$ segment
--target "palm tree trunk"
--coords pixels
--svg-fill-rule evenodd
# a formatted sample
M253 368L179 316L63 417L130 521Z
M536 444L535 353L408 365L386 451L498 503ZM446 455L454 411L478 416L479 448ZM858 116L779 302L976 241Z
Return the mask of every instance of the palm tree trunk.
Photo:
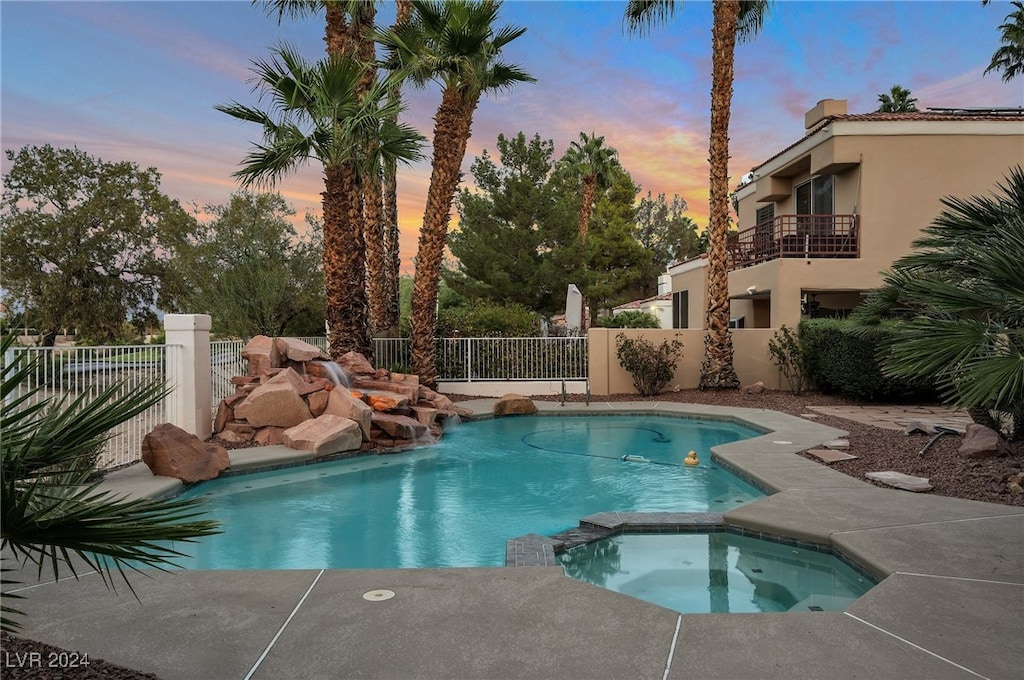
M701 367L699 387L704 389L736 388L740 384L733 366L733 348L729 325L730 317L726 242L728 229L728 132L733 80L734 54L739 6L738 0L715 0L714 5L713 42L713 81L711 93L710 167L709 238L707 333L705 340L705 356Z
M384 315L381 320L381 327L386 337L398 337L400 320L400 297L399 293L401 260L400 253L400 234L398 222L397 193L397 164L389 164L384 169L382 187L382 226L384 246L384 269L382 273L384 282L382 289ZM392 29L397 30L408 24L414 9L410 0L396 0L396 17ZM397 86L391 88L388 94L389 102L396 103L401 102L401 88Z
M362 226L362 192L354 168L344 165L326 165L324 169L325 190L322 195L324 222L324 244L323 259L325 280L327 319L330 330L330 354L336 358L350 351L362 352L369 360L373 361L373 346L368 333L364 259L364 242Z
M396 164L385 168L382 186L382 227L384 244L383 299L383 315L381 322L386 337L399 337L400 299L399 294L401 261L400 254L400 234L398 224Z
M589 226L597 184L597 177L594 175L587 175L583 180L583 196L580 214L579 233L581 244L585 244Z
M325 5L326 24L324 40L326 44L326 53L331 56L339 56L346 53L349 32L344 9L345 0L326 0Z
M385 252L385 236L382 209L381 183L380 178L376 173L371 173L364 182L364 233L368 290L370 331L373 336L384 335L388 329L386 287L387 283L385 271L389 268Z
M461 174L461 166L471 129L472 119L479 97L466 98L457 88L447 88L444 93L435 118L432 171L418 247L412 297L410 357L412 372L419 375L421 384L436 386L435 343L436 317L441 265L447 236L451 207Z

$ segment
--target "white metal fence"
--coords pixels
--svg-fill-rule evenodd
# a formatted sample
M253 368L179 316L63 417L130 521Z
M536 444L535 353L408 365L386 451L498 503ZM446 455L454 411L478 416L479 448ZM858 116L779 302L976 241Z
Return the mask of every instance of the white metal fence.
M5 362L22 361L32 362L34 368L28 377L15 389L15 397L33 392L33 403L52 398L54 405L67 403L84 394L94 396L114 385L118 386L117 395L123 395L141 383L164 380L171 362L180 361L179 347L164 345L141 345L137 346L63 347L13 347L4 358ZM140 458L143 438L158 425L174 419L172 400L166 399L111 431L96 465L102 468L130 463Z
M181 348L173 345L70 347L15 347L8 351L5 361L34 361L34 371L16 390L16 397L34 390L35 399L72 400L83 394L95 395L116 383L121 395L141 382L164 379L169 375L176 375L176 363L181 361ZM437 364L439 379L446 381L578 380L587 378L587 338L438 338ZM100 468L130 463L140 458L143 438L159 424L174 421L173 400L167 399L112 431L98 462ZM235 392L231 377L245 375L246 367L240 353L245 343L240 340L210 342L210 375L213 416L221 400ZM407 339L375 339L375 364L399 372L409 371L409 344ZM327 351L327 339L323 337L300 338ZM175 389L190 389L189 385L170 385Z
M445 381L517 381L586 380L588 372L588 346L586 337L548 337L544 338L438 338L437 343L437 367L439 379ZM244 341L217 341L211 343L211 363L214 405L235 391L229 380L234 375L245 375L245 365L240 356ZM399 372L410 371L409 340L405 338L376 338L375 343L375 365ZM328 342L326 337L304 337L298 338L327 352Z

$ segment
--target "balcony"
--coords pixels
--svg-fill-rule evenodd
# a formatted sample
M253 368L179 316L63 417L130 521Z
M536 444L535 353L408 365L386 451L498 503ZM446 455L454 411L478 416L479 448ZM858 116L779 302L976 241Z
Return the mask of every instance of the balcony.
M771 220L729 236L727 244L729 271L781 258L859 258L859 231L857 227L857 215L822 214L818 215L780 215Z

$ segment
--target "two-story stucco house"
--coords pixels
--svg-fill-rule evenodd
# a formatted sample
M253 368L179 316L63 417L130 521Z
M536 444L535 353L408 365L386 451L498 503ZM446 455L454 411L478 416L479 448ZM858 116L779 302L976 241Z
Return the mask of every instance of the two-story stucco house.
M911 244L942 210L941 199L947 196L967 197L991 192L1014 165L1024 165L1024 109L946 109L912 113L847 114L846 100L825 99L805 115L805 136L752 169L752 178L736 190L740 230L730 238L729 251L731 315L737 328L778 328L784 324L793 327L803 318L842 314L858 305L864 292L881 285L883 270L911 250ZM706 266L699 260L671 268L674 328L703 328L706 303Z

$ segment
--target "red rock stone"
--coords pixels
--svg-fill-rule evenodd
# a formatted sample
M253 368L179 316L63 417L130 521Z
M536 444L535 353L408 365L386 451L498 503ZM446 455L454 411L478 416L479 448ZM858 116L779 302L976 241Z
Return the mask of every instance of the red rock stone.
M362 390L363 397L375 411L388 411L397 408L407 406L409 402L408 398L402 395L394 393L375 390Z
M284 443L283 433L285 428L269 426L260 428L256 433L255 438L257 443L263 446L280 445Z
M515 393L509 393L504 395L496 401L493 407L493 415L498 416L533 414L537 412L537 408L533 401L529 398Z
M376 412L372 416L372 423L380 428L392 438L399 439L415 440L423 436L427 431L427 426L414 419L400 415Z
M245 419L249 424L258 427L268 426L285 427L292 427L312 417L310 409L291 383L286 379L279 380L275 377L271 381L259 386L240 404L235 409L236 417Z
M328 393L328 402L324 413L347 418L359 423L364 439L370 439L372 409L369 405L361 400L350 395L347 391L338 389Z
M255 428L243 421L234 421L226 424L224 431L232 431L250 440L255 434Z
M410 408L414 414L417 421L424 425L429 426L436 422L438 415L438 410L430 407L414 406Z
M221 446L200 441L197 437L169 423L158 425L152 432L145 436L142 445L142 459L155 475L178 478L187 483L192 483L216 478L222 471L231 467L227 451Z
M276 348L282 357L297 362L306 362L316 360L330 360L330 357L325 354L317 347L296 338L278 337L275 341Z
M401 382L395 383L385 380L380 380L358 377L354 377L352 381L352 388L365 391L378 391L399 394L405 397L408 402L413 402L417 401L419 392L418 386L406 384Z
M323 415L328 405L330 394L327 390L321 390L308 394L307 401L310 411L314 418Z
M350 419L333 415L324 415L317 418L308 420L283 432L284 444L290 448L312 452L316 455L326 455L359 449L362 442L362 434L358 424Z
M967 426L963 442L957 452L966 457L980 459L1006 455L1010 454L1010 449L999 433L992 429L977 423L972 423Z
M251 339L241 351L241 356L248 362L248 376L258 376L273 368L280 367L281 357L272 338L264 335L258 335Z
M362 354L357 352L352 351L343 355L335 360L351 375L375 375L376 370Z

